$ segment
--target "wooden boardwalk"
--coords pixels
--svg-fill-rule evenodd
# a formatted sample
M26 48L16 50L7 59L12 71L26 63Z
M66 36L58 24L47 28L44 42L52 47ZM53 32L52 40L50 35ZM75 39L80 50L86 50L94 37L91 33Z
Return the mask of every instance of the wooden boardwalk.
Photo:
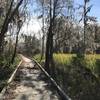
M46 77L42 72L37 66L34 66L34 62L27 58L21 55L21 57L23 61L23 62L19 68L13 81L7 86L6 90L3 95L1 99L0 97L0 100L60 100L58 95L56 91L54 90L56 89L52 89L50 85L48 85L48 81Z

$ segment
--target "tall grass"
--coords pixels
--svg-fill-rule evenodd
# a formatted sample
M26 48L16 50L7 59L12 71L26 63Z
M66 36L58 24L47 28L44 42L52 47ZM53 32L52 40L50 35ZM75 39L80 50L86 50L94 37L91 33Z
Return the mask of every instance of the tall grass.
M38 54L33 57L33 58L39 62L41 60L41 56L42 55ZM45 57L43 56L42 58L42 62L44 62L45 61Z
M76 54L65 54L61 53L57 54L55 53L53 56L55 63L62 65L68 64L67 65L71 64L71 62L73 57L76 57ZM87 65L85 66L89 67L93 67L95 65L96 59L100 59L100 54L88 54L86 55L85 56L85 60ZM37 55L35 55L34 58L38 61L40 61L41 55L39 54ZM44 62L45 58L44 56L42 60L43 60Z
M54 61L58 64L63 65L67 65L65 64L69 65L71 62L73 57L77 55L74 54L54 54L53 57L54 57Z
M76 57L76 54L65 54L61 53L57 54L55 53L53 56L54 62L61 67L65 67L71 65L73 57ZM93 72L95 70L96 64L96 60L99 59L100 61L100 54L89 54L85 55L85 63L86 63L85 67L87 67L91 69ZM34 58L38 61L40 61L41 57L41 55L39 54L37 55L35 55ZM44 62L45 61L45 57L43 57L42 61Z

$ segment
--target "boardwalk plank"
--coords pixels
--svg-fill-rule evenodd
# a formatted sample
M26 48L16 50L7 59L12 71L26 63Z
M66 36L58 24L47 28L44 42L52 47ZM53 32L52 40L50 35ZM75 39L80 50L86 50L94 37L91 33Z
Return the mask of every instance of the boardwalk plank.
M46 81L45 82L46 78L45 75L42 73L40 69L34 67L34 62L32 62L32 61L28 59L23 57L26 61L23 61L23 63L19 69L15 77L14 81L10 83L10 84L7 88L5 94L4 92L3 99L1 100L59 100L59 98L56 92L56 90L55 92L53 88L52 90Z

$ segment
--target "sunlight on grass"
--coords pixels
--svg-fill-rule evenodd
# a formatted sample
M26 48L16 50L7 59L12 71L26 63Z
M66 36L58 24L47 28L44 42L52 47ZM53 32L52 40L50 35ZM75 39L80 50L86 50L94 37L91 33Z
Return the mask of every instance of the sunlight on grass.
M41 58L41 56L42 55L38 54L33 57L33 58L39 62ZM45 58L44 55L41 62L44 62L45 60Z
M59 53L61 54L56 54L52 55L54 56L54 61L58 64L63 65L67 65L65 64L69 65L71 63L72 59L72 57L77 56L74 54L63 54Z
M76 54L54 54L54 60L56 63L63 64L70 64L72 60L72 58L76 56ZM93 66L96 61L96 59L100 59L100 55L98 54L92 54L94 55L90 54L88 55L86 55L85 58L87 64L91 66L92 64Z
M100 59L100 55L98 54L90 54L85 56L86 66L87 67L93 70L94 70L94 69L96 62L97 59Z
M76 54L65 54L61 53L57 54L55 53L53 56L55 63L56 63L63 66L64 65L70 65L72 60L72 58L76 56ZM86 67L91 68L93 70L95 65L96 59L100 59L100 54L87 54L89 55L85 55ZM41 55L39 54L33 57L38 61L40 61ZM45 59L45 57L43 57L42 61L46 60Z

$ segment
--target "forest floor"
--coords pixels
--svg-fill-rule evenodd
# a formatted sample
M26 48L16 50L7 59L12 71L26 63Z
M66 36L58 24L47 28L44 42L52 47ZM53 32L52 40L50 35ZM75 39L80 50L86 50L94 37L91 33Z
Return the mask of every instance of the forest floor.
M49 82L46 78L46 77L37 66L34 65L34 62L27 58L22 55L20 55L23 62L16 74L15 78L7 88L6 92L4 93L3 98L2 100L59 100L59 99L58 95L54 89L55 88L51 88L51 86L47 83Z

